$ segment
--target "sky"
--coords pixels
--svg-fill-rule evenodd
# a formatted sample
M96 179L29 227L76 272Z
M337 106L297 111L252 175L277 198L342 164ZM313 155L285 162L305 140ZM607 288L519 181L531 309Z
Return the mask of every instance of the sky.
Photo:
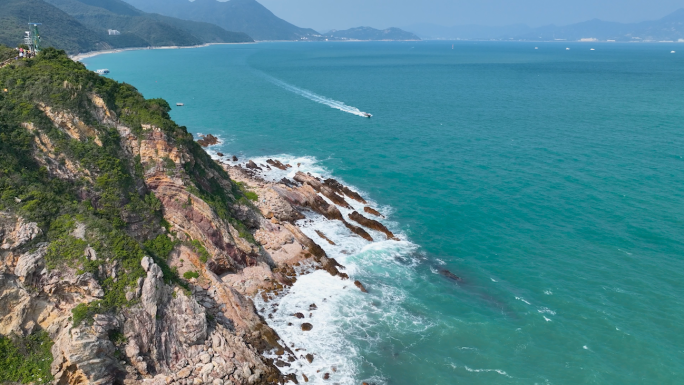
M520 0L516 1L508 0L257 0L278 16L300 27L307 27L322 31L333 29L344 29L361 26L370 26L376 28L403 27L418 23L429 23L447 26L472 24L492 26L501 26L513 24L525 24L534 27L551 24L564 25L596 18L608 21L627 22L635 22L658 19L676 10L684 7L684 0Z

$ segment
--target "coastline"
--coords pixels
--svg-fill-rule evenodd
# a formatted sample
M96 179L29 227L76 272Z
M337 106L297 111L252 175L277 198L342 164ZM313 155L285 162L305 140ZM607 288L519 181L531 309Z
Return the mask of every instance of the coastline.
M206 43L201 45L189 46L170 46L148 47L136 47L115 49L94 51L83 53L81 53L74 55L68 57L77 62L85 59L101 55L108 54L118 53L127 51L148 50L157 50L180 49L188 49L201 48L210 46L215 45L226 45L249 44L254 44L258 42L244 42L240 43Z

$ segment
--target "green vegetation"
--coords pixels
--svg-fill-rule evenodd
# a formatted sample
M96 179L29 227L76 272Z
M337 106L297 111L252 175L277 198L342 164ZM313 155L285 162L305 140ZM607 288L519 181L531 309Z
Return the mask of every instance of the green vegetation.
M320 34L311 29L298 27L284 20L279 18L265 7L255 0L212 1L208 0L191 2L186 0L127 0L127 2L144 11L183 19L201 21L215 24L227 30L243 32L258 40L301 40L302 36L312 41L320 38Z
M16 57L18 54L17 50L13 48L8 47L4 45L0 44L0 63L1 63L8 59Z
M211 255L210 254L202 244L202 243L197 240L191 240L191 245L194 250L199 256L199 258L202 263L206 263L211 257Z
M52 343L45 331L39 331L24 337L13 335L7 337L0 335L0 383L8 383L12 382L44 384L50 383L52 379L50 368L53 358L51 352Z
M177 19L170 17L145 13L119 0L2 0L0 4L0 42L13 47L22 42L23 35L30 17L42 23L40 29L43 47L54 46L73 54L102 49L157 46L185 46L209 43L252 42L251 38L243 33L230 32L212 24ZM118 29L122 34L114 36L109 36L106 29Z
M199 278L199 273L195 271L188 271L184 273L183 276L186 280L189 280L193 278Z
M251 233L233 214L232 207L237 201L253 199L247 191L232 183L226 172L205 153L183 126L179 127L169 117L170 106L162 99L146 100L134 87L99 76L85 69L84 65L71 61L63 51L48 47L37 58L15 62L0 70L0 88L7 88L9 92L0 92L0 210L15 213L39 224L44 231L35 242L48 242L46 264L48 269L71 269L77 274L90 273L98 282L105 293L101 299L77 306L73 311L72 321L75 325L92 322L93 315L113 312L136 303L137 299L127 300L126 293L134 289L138 280L146 275L140 263L143 256L150 255L160 267L168 284L180 286L187 293L189 288L187 282L166 261L177 243L167 234L171 224L163 220L161 201L145 188L143 166L139 157L132 158L123 151L117 129L101 125L92 113L93 105L88 95L95 92L123 123L132 128L134 134L143 137L143 123L158 126L173 144L192 155L194 162L185 164L182 168L173 164L173 175L185 179L192 193L206 201L222 219L236 227L242 236L253 241ZM81 140L74 139L53 124L40 108L42 104L74 115L94 130ZM37 131L41 132L41 139L51 147L51 158L44 157L35 145ZM211 257L200 241L192 241L191 245L205 264ZM55 170L60 169L63 175L68 164L73 175L68 179L55 176ZM164 159L165 166L171 168L171 159Z
M71 53L84 52L106 48L95 34L72 17L55 7L41 0L1 0L0 5L0 43L13 47L23 42L24 31L27 29L30 16L32 21L41 22L40 30L43 47L54 46L66 50ZM40 20L35 19L40 16Z

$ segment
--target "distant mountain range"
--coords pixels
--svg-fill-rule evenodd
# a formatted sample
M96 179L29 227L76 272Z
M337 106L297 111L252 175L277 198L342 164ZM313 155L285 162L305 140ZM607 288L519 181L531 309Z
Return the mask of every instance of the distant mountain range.
M398 28L389 28L384 30L380 30L369 27L359 27L345 30L333 30L325 34L324 37L329 40L422 40L414 34Z
M74 53L105 49L118 48L159 46L187 46L210 43L249 42L253 41L247 34L236 32L230 32L211 24L184 20L143 12L120 0L0 0L0 43L15 46L20 43L29 20L42 23L40 27L43 46L52 46ZM108 35L108 29L120 31L120 35Z
M465 26L446 27L429 24L417 24L403 28L425 39L485 39L545 41L562 40L575 41L583 39L595 39L603 41L611 40L620 41L677 41L684 38L684 9L681 9L659 20L636 23L625 23L609 22L596 19L584 22L563 26L550 25L537 28L533 28L523 25L514 25L502 27L489 27L473 25Z
M317 40L321 38L321 34L312 29L298 27L279 18L261 4L254 0L232 0L224 2L213 0L196 0L191 2L187 0L125 0L130 4L146 12L151 12L182 19L212 23L230 31L236 31L245 33L257 40Z

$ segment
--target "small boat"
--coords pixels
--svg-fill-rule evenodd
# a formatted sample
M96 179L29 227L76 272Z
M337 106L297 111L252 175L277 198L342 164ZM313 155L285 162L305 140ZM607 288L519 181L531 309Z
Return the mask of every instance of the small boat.
M364 112L361 113L365 116L363 117L370 118L372 117L372 114Z
M184 103L176 103L176 106L184 106Z
M107 69L99 69L95 71L97 74L108 74L110 71Z
M596 49L592 48L591 47L590 51L594 51Z

